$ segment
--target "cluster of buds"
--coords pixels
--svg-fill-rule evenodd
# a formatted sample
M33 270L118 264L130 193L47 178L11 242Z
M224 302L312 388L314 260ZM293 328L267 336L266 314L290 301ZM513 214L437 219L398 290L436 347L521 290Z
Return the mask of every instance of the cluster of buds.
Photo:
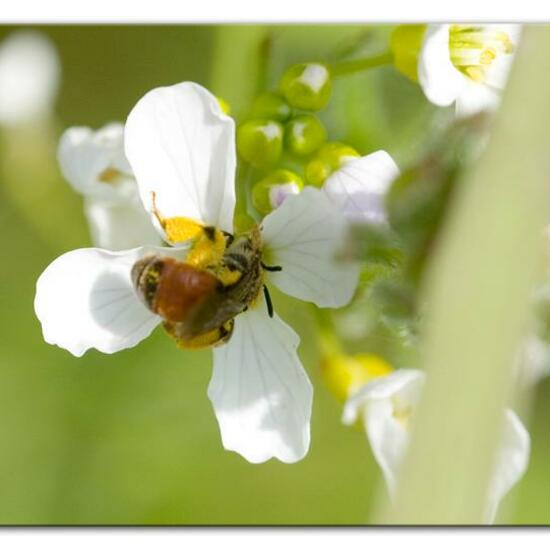
M298 193L303 189L305 177L308 184L320 187L332 170L324 170L325 178L317 173L311 181L308 176L310 163L313 167L311 173L315 172L315 163L319 164L320 160L315 160L320 153L324 160L324 151L327 138L327 131L316 113L326 106L332 94L332 81L330 70L325 64L313 62L293 65L283 74L277 91L267 92L257 97L251 110L250 117L239 125L237 132L237 150L242 160L247 163L259 172L252 189L251 198L252 207L261 217L279 206L287 196ZM331 162L331 166L336 166L339 162Z

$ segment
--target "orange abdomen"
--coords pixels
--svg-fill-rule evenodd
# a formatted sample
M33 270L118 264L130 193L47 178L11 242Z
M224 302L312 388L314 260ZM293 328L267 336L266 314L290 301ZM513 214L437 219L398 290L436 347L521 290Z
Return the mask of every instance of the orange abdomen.
M154 296L153 308L156 313L168 321L178 323L185 321L189 314L209 296L216 288L219 283L216 277L207 272L198 270L186 264L166 257L163 262L162 273Z

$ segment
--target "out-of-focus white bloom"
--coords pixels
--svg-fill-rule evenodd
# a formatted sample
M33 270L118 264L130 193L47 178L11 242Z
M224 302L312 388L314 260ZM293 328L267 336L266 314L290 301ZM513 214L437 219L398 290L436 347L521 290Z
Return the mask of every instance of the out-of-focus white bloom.
M398 480L400 467L409 443L409 427L415 413L426 375L420 371L411 369L403 369L375 379L360 388L350 397L345 406L342 419L345 424L352 424L361 418L374 456L382 471L391 497L395 496ZM507 409L504 415L502 429L502 442L495 460L495 465L488 489L485 516L487 523L493 522L500 502L505 495L521 478L526 470L530 452L530 438L528 432L513 411Z
M456 102L456 111L458 116L467 116L486 109L494 109L498 104L501 91L505 85L513 58L513 53L518 43L521 25L504 25L494 24L488 25L472 24L468 25L432 24L427 26L418 57L418 80L427 98L433 103L440 106L447 106Z
M92 347L108 354L134 346L150 334L164 320L141 302L132 281L131 272L137 261L152 254L184 261L194 254L205 255L206 245L184 231L190 223L201 228L209 244L219 234L224 243L226 239L220 231L232 233L235 202L235 129L233 120L222 112L216 98L198 84L187 82L153 90L139 101L128 117L125 132L126 154L135 175L142 201L160 235L171 247L142 247L119 252L97 249L80 249L64 254L47 267L38 280L34 309L42 325L44 339L79 356ZM207 392L216 414L225 448L239 453L252 463L262 462L274 457L287 463L302 459L309 447L312 388L297 354L299 339L295 332L276 315L271 316L260 292L234 319L233 332L228 342L214 349L214 372ZM261 236L261 283L270 283L291 296L325 307L340 307L349 302L355 290L359 275L359 265L337 261L336 256L345 239L347 226L339 210L333 206L321 190L309 188L299 195L288 197L279 208L265 217L258 231ZM75 178L81 187L102 185L85 177ZM265 265L281 267L280 271L270 271Z
M60 138L58 150L58 159L62 174L75 190L83 195L85 211L90 227L94 245L109 250L122 250L146 244L156 245L160 242L158 234L151 223L149 214L145 211L140 200L136 182L124 152L124 126L119 123L111 123L96 131L86 127L73 127L66 130Z
M5 40L0 43L0 125L15 126L46 116L51 110L58 90L61 71L58 57L55 47L49 39L39 32L27 30L13 32Z
M324 190L333 203L337 205L342 210L349 221L357 223L384 224L388 221L385 206L385 196L391 184L399 175L399 170L393 159L386 151L380 150L363 157L343 159L342 166L328 177L323 186Z
M546 342L533 333L524 339L520 352L518 360L519 381L529 386L535 385L544 378L550 375L550 344Z

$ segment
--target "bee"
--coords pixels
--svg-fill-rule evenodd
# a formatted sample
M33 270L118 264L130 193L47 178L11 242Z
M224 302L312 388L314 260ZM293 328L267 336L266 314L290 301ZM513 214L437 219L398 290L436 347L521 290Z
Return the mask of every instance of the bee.
M146 307L163 319L165 328L182 348L199 348L223 344L230 339L233 329L235 316L243 312L256 300L263 288L269 313L273 316L273 308L267 288L264 284L264 270L280 270L263 265L261 258L262 245L260 231L257 226L247 233L236 238L213 227L203 227L201 237L184 262L173 258L154 255L139 260L132 268L132 281L139 297ZM225 241L222 255L210 257L204 252L221 238Z

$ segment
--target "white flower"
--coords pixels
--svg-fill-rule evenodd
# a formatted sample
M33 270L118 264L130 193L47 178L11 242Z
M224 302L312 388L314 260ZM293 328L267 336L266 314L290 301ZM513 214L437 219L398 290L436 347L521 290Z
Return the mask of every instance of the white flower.
M48 114L51 109L58 90L60 77L60 65L57 53L52 43L42 34L35 31L24 30L11 33L0 45L0 124L8 126L14 126L35 120Z
M94 245L111 250L122 250L146 244L159 244L160 240L158 234L150 222L150 216L144 209L139 198L137 186L124 152L124 126L119 123L111 123L96 131L86 127L73 127L66 130L60 138L58 150L58 159L62 174L75 190L84 196L84 208L90 227Z
M386 193L392 183L399 175L399 170L395 162L387 152L380 150L360 158L350 157L343 162L342 166L328 177L323 186L324 190L333 203L342 209L347 219L357 223L384 224L388 221L384 202Z
M44 339L79 356L92 347L109 354L136 345L163 321L141 302L131 280L131 270L137 261L153 253L183 259L197 253L197 244L192 240L178 239L177 232L189 219L232 233L235 202L235 130L233 120L222 113L216 99L205 89L195 83L184 83L156 89L143 96L130 114L125 131L126 153L136 178L143 203L162 237L175 246L159 248L144 247L122 252L88 249L72 251L55 260L38 279L34 310L42 324ZM270 317L262 293L234 321L233 333L228 343L214 349L214 371L208 390L220 427L224 447L239 453L251 462L262 462L273 457L285 462L293 462L302 458L308 451L312 388L297 355L298 335L277 316ZM307 188L302 194L289 198L263 221L261 231L263 260L269 265L282 267L280 272L264 272L265 282L274 284L287 294L326 307L340 307L352 298L358 279L359 267L336 261L335 255L345 235L346 222L321 191Z
M394 496L396 491L400 467L409 443L409 426L416 409L426 375L420 371L411 369L402 369L371 381L355 392L346 403L342 419L344 423L351 424L361 418L374 456L384 475L390 496ZM519 480L526 470L530 451L530 438L527 431L513 411L506 409L504 416L502 430L502 442L497 455L491 480L488 487L485 516L486 522L493 523L500 501Z
M550 344L542 339L534 333L527 336L522 343L517 363L518 376L520 382L528 386L534 386L544 378L550 375Z
M432 24L427 27L421 47L418 62L418 76L419 82L427 98L433 103L440 106L448 106L455 102L457 115L466 116L487 109L495 108L498 104L501 91L505 85L513 58L512 54L519 40L520 25L466 25Z

